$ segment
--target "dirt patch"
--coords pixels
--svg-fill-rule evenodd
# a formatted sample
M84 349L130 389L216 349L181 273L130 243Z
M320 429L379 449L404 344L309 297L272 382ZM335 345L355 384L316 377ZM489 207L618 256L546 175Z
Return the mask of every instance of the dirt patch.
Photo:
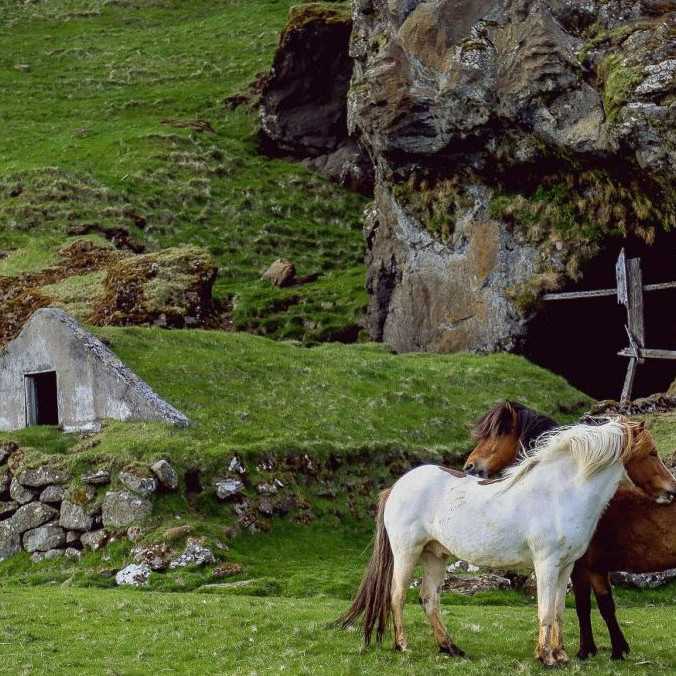
M0 277L0 305L4 309L0 321L0 345L8 342L14 338L31 315L39 308L64 305L49 289L62 282L98 272L104 273L102 293L92 299L92 306L84 308L78 319L97 325L155 325L167 327L229 328L225 309L213 300L212 289L217 273L217 268L208 253L195 247L170 249L151 254L140 255L97 244L85 239L72 242L59 251L60 262L37 273L29 273L13 277Z

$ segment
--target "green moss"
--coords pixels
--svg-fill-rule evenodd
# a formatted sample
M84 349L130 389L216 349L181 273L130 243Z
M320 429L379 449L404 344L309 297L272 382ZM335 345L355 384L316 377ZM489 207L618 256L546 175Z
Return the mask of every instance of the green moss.
M454 233L456 212L460 209L467 206L468 201L463 191L459 188L457 179L438 179L423 177L412 174L407 181L393 185L392 190L395 197L399 204L423 226L427 232L440 241L447 244L452 238Z
M285 30L286 32L303 28L308 24L317 21L325 24L342 23L351 21L351 2L307 2L293 7L289 11L289 21Z
M602 62L598 71L599 76L604 84L604 105L607 119L611 122L615 121L620 110L626 102L636 87L643 79L643 67L625 65L623 56L616 54L609 54Z

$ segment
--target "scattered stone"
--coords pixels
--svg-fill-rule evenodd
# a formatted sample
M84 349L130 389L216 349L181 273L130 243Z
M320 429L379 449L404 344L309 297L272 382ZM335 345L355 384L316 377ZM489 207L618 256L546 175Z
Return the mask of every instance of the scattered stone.
M676 568L663 571L650 573L636 574L624 572L619 572L611 573L611 581L616 584L644 589L653 589L665 585L676 578Z
M51 485L46 487L42 492L39 497L39 499L41 502L53 504L60 503L64 500L65 490L62 486L55 485Z
M220 479L215 482L216 491L217 497L221 500L226 500L241 494L244 488L243 482L237 479Z
M25 550L29 552L42 551L44 552L61 547L66 544L66 535L64 530L56 524L48 524L25 532L23 538L23 545Z
M34 552L31 557L32 564L33 563L38 563L44 560L45 554L44 552Z
M105 543L107 538L107 533L103 530L97 530L81 534L80 540L83 547L95 551L99 550Z
M241 564L237 563L226 563L218 567L213 570L213 577L220 578L230 576L238 575L242 572L242 568Z
M272 516L274 513L274 508L272 503L269 498L262 498L258 506L258 509L260 513L266 516Z
M11 520L0 523L0 561L3 561L21 551L21 540L20 535L11 523Z
M277 494L279 490L278 484L274 483L267 483L263 482L257 486L257 490L259 494L268 496Z
M501 590L511 588L511 583L509 579L500 575L489 573L476 574L478 575L462 574L451 574L446 576L442 588L444 591L448 591L459 594L470 596L481 592Z
M136 563L148 565L154 571L162 571L167 569L169 565L169 558L171 553L167 545L163 543L146 546L137 546L132 551L132 555Z
M192 526L188 525L183 525L168 529L164 534L164 539L170 542L178 540L189 535L192 531Z
M32 491L24 487L16 478L12 478L10 485L10 497L16 502L22 505L30 502L34 499L34 495Z
M111 476L109 470L98 470L98 471L88 474L82 476L81 479L83 483L91 485L105 485L110 483Z
M93 518L82 505L73 503L68 500L62 501L59 523L62 527L70 530L85 531L91 530L93 526Z
M211 550L205 547L200 540L191 537L188 542L184 551L179 557L170 562L169 567L173 569L180 567L193 567L206 565L215 563L215 558Z
M156 477L138 475L135 471L126 470L119 473L119 481L128 489L144 497L148 497L157 490L158 485Z
M34 488L39 488L53 484L65 484L70 480L71 476L67 470L47 465L45 465L37 468L27 469L18 474L17 479L23 486Z
M55 509L43 503L37 502L33 502L20 507L9 520L16 531L22 534L55 519L59 517L59 512Z
M127 530L127 539L131 542L136 542L142 538L143 532L141 528L137 526L130 526Z
M0 519L4 519L14 513L18 509L19 505L16 501L10 501L8 502L0 502Z
M280 288L290 286L294 283L296 275L295 265L291 261L282 259L276 259L262 275L262 279L269 281L272 285Z
M159 481L162 486L170 490L175 490L178 486L178 477L176 472L170 463L166 459L162 459L151 465L151 469Z
M241 474L245 474L246 470L243 464L242 464L237 456L234 456L231 460L227 469L231 472L235 472Z
M116 583L120 586L131 586L138 587L147 585L151 572L151 570L149 566L145 564L130 564L118 572L115 576Z
M74 560L80 560L81 556L81 551L73 547L67 547L64 551L64 555L67 559Z
M152 503L145 498L122 491L120 492L111 492L107 493L103 502L102 520L105 527L110 528L124 528L144 521L149 517L152 512Z
M623 404L614 400L603 400L595 404L590 410L587 415L591 416L618 415L643 415L651 413L662 413L669 412L676 409L676 396L658 393Z

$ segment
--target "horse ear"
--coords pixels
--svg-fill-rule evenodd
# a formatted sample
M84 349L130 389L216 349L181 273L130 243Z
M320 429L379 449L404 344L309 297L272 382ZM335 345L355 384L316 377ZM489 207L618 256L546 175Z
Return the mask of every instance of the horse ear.
M637 428L636 428L638 432L642 432L645 430L646 424L644 420L642 420L637 424Z

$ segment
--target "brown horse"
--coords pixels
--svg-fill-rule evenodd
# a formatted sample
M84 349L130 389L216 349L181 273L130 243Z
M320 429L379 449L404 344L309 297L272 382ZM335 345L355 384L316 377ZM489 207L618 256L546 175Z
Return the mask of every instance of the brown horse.
M646 434L646 443L653 443L651 452L639 461L627 464L627 472L637 488L620 488L604 513L586 553L575 565L572 575L576 607L580 628L580 648L577 657L584 659L597 653L591 626L591 589L595 594L599 609L610 633L613 659L620 659L631 650L617 622L609 572L621 570L637 573L657 571L676 567L676 502L672 502L676 494L676 482L660 459L650 436ZM515 402L504 402L497 405L477 422L473 430L477 445L466 461L465 470L489 478L516 461L522 444L526 445L531 442L525 429L538 429L540 433L556 426L553 420Z

